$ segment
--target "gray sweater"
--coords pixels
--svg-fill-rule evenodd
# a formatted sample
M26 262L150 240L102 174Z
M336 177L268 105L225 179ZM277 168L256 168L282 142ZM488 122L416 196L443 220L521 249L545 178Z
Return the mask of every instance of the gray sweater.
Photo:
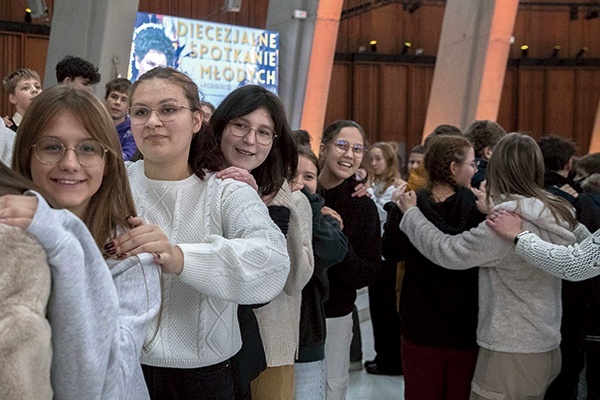
M38 197L39 205L28 232L37 238L47 254L52 276L52 288L48 305L48 316L52 330L52 350L51 381L56 399L149 399L139 361L148 321L157 314L160 304L160 272L150 254L143 254L119 262L111 261L109 266L84 223L68 210L52 210L41 196L33 192L27 192Z
M561 280L528 263L516 254L513 243L500 238L483 222L477 227L460 235L452 236L444 234L425 218L417 207L412 207L405 213L400 226L418 250L433 262L448 269L466 269L479 265L479 309L477 333L477 341L480 346L489 350L513 353L538 353L550 351L558 347L560 342L561 300ZM537 199L513 196L514 200L501 203L496 208L516 212L523 218L525 228L537 234L546 241L565 245L575 243L575 236L565 223L557 223L549 210Z

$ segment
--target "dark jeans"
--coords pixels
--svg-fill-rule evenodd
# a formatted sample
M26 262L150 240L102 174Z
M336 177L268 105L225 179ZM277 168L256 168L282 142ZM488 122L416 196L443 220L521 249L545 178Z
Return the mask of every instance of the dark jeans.
M167 368L142 365L145 380L152 400L190 400L194 399L211 400L234 400L234 388L232 374L229 360L215 365L200 368L190 369Z

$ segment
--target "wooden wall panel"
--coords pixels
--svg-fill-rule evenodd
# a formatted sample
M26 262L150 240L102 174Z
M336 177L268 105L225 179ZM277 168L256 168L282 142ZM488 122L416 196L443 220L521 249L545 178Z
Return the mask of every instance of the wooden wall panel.
M49 41L47 36L27 35L25 39L24 64L25 67L33 69L39 73L43 85L43 80L46 63L46 57L47 57Z
M9 32L0 32L0 79L3 79L8 74L22 65L24 46L24 35L22 34ZM2 87L0 102L0 116L12 115L14 112L13 106L8 102L8 95Z
M515 131L517 126L517 119L516 106L518 97L517 82L517 70L514 68L508 68L506 72L503 87L497 121L507 132Z
M517 130L530 133L535 137L539 137L540 133L544 131L545 106L544 96L545 92L544 87L545 71L542 69L526 69L524 68L519 71L518 76L519 95L518 96L518 107Z
M349 63L334 63L332 73L329 91L329 95L324 125L326 125L337 120L344 119L351 119L352 111L351 105L352 103L352 87L351 83L352 71L352 65Z
M376 137L376 141L386 141L407 142L408 106L408 65L383 64L381 72L381 111L379 116L380 122L380 128Z
M433 66L428 65L424 66L418 65L413 65L409 67L409 92L407 105L408 109L408 121L407 132L408 138L407 142L410 147L421 143L428 103L430 95L434 69Z
M545 72L546 77L545 82L545 95L546 103L543 109L547 110L545 117L544 130L539 134L544 135L549 134L573 138L573 133L575 106L575 70L557 69L547 69Z
M355 63L353 70L352 83L353 81L352 108L352 119L362 126L366 133L369 141L373 142L378 135L379 127L379 116L382 111L380 98L381 88L380 74L381 66L375 63Z
M576 71L575 87L574 89L575 97L574 110L575 119L572 137L575 137L578 145L580 155L586 154L589 148L591 132L593 131L595 118L600 98L600 70L580 69Z

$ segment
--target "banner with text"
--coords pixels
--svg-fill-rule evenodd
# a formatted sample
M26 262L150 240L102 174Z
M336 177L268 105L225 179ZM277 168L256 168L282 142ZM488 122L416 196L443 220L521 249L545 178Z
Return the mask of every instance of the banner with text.
M279 32L223 24L140 12L137 16L129 65L128 78L133 82L142 74L157 66L171 66L185 73L193 79L200 89L202 98L216 105L230 92L238 87L248 84L258 84L276 93L278 89Z

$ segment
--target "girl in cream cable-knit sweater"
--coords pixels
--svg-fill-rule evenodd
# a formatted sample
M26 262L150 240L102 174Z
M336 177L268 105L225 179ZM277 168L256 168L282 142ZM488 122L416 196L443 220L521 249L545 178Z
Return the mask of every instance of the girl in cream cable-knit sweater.
M472 385L471 399L491 399L495 398L514 399L542 399L548 386L560 371L560 319L561 315L560 280L526 262L515 253L513 245L502 240L483 222L476 228L457 236L445 235L426 219L414 205L414 191L403 195L398 205L405 213L400 226L418 250L434 262L449 269L464 269L479 265L479 312L477 338L480 349ZM573 210L561 200L550 195L542 189L544 168L541 152L532 138L518 133L513 133L504 137L497 145L488 166L488 196L493 196L498 208L516 212L528 221L527 227L548 241L560 244L572 244L576 239L571 231L576 225Z
M212 171L220 169L222 160L211 132L203 122L197 86L189 77L171 68L155 68L140 77L132 87L130 96L132 131L138 148L145 159L128 167L134 198L140 217L149 223L138 226L112 243L112 250L121 255L150 250L165 271L175 274L163 277L163 306L159 318L152 321L141 359L148 388L152 398L198 398L233 399L233 383L229 359L240 350L241 340L237 317L237 304L268 303L281 292L289 272L289 263L284 236L270 219L266 207L253 189L244 183L218 179Z

